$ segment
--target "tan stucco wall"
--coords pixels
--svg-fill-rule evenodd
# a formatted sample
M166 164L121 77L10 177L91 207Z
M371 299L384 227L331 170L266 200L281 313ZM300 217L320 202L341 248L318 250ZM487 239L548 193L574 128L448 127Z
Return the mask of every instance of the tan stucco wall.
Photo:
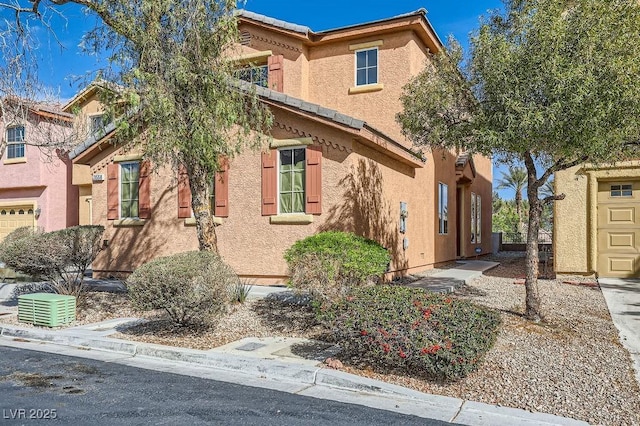
M588 196L589 179L580 165L567 170L560 171L555 174L555 194L565 194L565 199L554 203L554 266L557 273L589 273L588 256L588 219L589 215Z
M248 31L251 35L251 40L249 46L238 46L238 52L242 54L252 53L264 51L272 51L273 55L284 55L283 75L284 77L283 86L284 92L290 95L304 100L308 100L309 77L308 68L308 48L304 46L300 40L273 32L260 27L243 23L239 27L240 31Z
M412 31L407 31L333 43L310 48L310 74L309 101L349 114L365 121L372 126L404 144L410 145L402 135L400 127L395 120L395 115L402 110L400 99L402 88L421 68L416 67L418 63L424 64L427 56L416 47L417 41ZM355 52L349 49L349 45L371 41L381 39L384 44L378 47L378 82L385 86L382 90L371 92L349 94L349 89L355 87Z
M441 164L431 155L424 168L414 169L360 143L351 134L284 112L277 112L272 136L277 139L309 137L323 149L323 215L315 216L313 223L304 225L271 225L269 218L261 216L261 170L259 153L246 153L232 160L230 168L229 215L217 229L220 254L240 275L258 278L268 278L266 282L282 282L288 273L282 253L297 240L323 230L336 229L352 231L376 240L389 249L393 256L392 270L413 272L430 268L436 263L455 259L455 172L451 157ZM175 172L161 167L152 175L151 186L152 217L141 227L114 227L113 221L106 221L106 182L94 182L92 191L93 223L106 225L105 237L109 247L94 261L94 270L103 275L126 273L152 258L178 252L197 249L196 230L177 217L177 197ZM437 227L434 178L436 174L449 184L450 234L436 237ZM106 166L119 151L99 153L91 162L91 172L106 174ZM400 201L408 203L409 215L406 234L399 233ZM402 249L405 236L409 241L408 250Z

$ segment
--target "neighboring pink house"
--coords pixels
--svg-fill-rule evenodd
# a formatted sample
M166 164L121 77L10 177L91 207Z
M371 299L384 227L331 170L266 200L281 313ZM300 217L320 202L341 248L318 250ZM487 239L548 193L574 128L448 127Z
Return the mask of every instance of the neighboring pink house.
M26 226L40 227L47 231L57 230L78 224L78 188L73 186L71 180L72 165L65 150L54 147L62 146L71 133L73 116L49 107L39 105L19 108L21 112L12 117L5 116L0 124L0 133L6 145L0 161L0 241L16 228Z

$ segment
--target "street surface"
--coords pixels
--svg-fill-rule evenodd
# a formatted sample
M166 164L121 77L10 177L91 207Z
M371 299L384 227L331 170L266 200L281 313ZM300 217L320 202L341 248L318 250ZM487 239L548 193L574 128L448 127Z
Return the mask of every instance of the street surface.
M376 424L395 425L444 425L449 423L327 400L313 398L271 390L131 367L113 363L0 346L0 424L30 425L55 423L69 425L203 425L207 424L240 425L372 425Z

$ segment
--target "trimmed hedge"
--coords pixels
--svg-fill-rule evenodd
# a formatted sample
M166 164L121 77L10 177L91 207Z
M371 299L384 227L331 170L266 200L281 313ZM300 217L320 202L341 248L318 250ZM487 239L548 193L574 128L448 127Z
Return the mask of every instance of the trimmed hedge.
M382 370L399 369L413 375L445 380L454 380L464 377L476 369L486 353L495 342L501 318L497 312L475 305L469 302L442 295L428 293L424 290L398 286L381 285L367 288L359 289L319 314L321 321L334 332L338 343L347 355Z
M127 283L130 298L134 306L143 311L163 309L176 325L198 327L210 325L215 318L226 311L227 304L231 301L233 289L239 284L239 279L233 270L216 253L203 251L193 251L156 259L141 266L128 278Z
M351 233L336 231L326 231L298 241L286 251L284 256L292 276L291 281L292 286L296 288L309 291L325 300L333 300L349 291L353 287L364 286L375 282L387 269L390 259L389 253L379 243Z
M0 246L0 259L9 267L24 274L45 279L50 282L56 293L77 296L80 306L86 290L84 283L84 274L100 251L104 226L77 226L51 232L34 231L28 228L19 228L7 236Z

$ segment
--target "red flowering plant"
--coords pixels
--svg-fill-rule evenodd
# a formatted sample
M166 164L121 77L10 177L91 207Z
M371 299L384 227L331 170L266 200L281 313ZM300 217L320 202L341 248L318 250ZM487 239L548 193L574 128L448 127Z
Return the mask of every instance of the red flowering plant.
M479 363L495 341L500 320L499 313L450 296L444 296L402 286L378 285L373 287L358 289L335 303L321 315L321 319L333 332L337 340L348 356L383 371L401 370L408 374L444 380L454 380L465 376L476 369Z

